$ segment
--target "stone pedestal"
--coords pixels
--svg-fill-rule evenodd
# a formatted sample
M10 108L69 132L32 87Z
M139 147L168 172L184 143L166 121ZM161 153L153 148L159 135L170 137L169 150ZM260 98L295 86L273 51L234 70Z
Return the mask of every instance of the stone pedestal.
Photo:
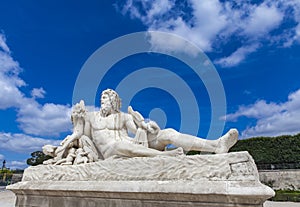
M116 159L107 160L83 165L71 166L42 166L31 167L25 170L22 182L6 187L17 195L16 207L61 207L65 206L84 207L112 206L116 207L135 206L145 206L149 207L170 206L181 207L185 206L214 207L241 206L246 207L261 207L265 200L275 195L273 190L259 182L257 169L251 156L246 152L239 152L217 155L206 155L171 157Z

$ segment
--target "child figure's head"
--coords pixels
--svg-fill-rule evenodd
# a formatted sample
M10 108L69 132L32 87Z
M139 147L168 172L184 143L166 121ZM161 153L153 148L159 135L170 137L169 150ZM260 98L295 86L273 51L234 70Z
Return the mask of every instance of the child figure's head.
M74 148L70 148L68 151L69 154L74 154L76 151L76 149Z
M78 148L76 151L76 154L83 154L84 152L82 148Z

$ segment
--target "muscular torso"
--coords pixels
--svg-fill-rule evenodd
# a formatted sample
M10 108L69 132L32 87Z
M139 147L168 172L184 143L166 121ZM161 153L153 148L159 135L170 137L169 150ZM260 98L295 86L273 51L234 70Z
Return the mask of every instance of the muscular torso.
M101 151L106 151L108 147L116 141L125 140L129 141L131 139L128 135L127 130L127 123L131 121L130 119L130 115L123 113L112 114L106 117L102 117L99 112L90 112L87 117L86 121L90 128L91 136L97 148Z

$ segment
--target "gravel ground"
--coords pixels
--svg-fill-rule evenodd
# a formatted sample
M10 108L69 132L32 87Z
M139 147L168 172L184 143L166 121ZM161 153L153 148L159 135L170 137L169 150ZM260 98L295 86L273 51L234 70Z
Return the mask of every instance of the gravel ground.
M15 196L11 191L7 190L6 190L2 187L0 187L0 207L14 207L15 201ZM276 202L266 201L264 205L264 207L300 207L300 203L286 202Z
M0 188L0 207L14 207L15 201L15 197L14 193L10 192L12 191L5 190L2 188Z
M300 207L300 203L288 202L275 202L267 201L264 203L264 207Z

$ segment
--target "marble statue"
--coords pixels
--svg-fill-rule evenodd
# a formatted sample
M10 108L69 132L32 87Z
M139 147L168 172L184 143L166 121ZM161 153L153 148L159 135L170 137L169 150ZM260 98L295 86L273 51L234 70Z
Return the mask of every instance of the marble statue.
M74 106L71 117L73 125L73 133L67 136L58 146L46 145L43 148L44 153L53 157L53 158L44 162L45 165L32 166L24 170L22 181L6 187L17 195L15 207L31 207L38 206L45 207L68 206L84 207L89 206L114 206L118 207L131 206L153 206L157 207L172 206L179 207L183 206L216 207L222 206L233 207L241 206L256 207L262 207L264 202L276 194L273 190L259 181L259 175L254 160L248 152L226 152L237 142L238 134L237 129L231 129L223 136L215 140L207 140L187 134L180 133L173 129L162 129L153 121L146 121L140 113L128 106L128 113L120 112L121 102L119 96L114 90L108 89L101 94L101 106L99 111L88 112L82 100ZM183 151L194 150L212 152L216 154L183 156ZM169 143L179 147L174 150L164 150ZM129 136L130 131L134 137Z
M153 157L158 155L167 156L178 156L183 154L183 151L188 151L190 150L212 152L217 154L226 153L237 142L238 132L236 129L231 129L224 135L216 140L208 140L190 135L180 133L173 129L160 129L158 125L153 121L146 122L144 118L139 112L135 111L129 105L128 113L120 112L121 100L116 92L110 88L101 93L101 107L99 111L89 112L86 109L83 101L75 105L72 114L71 119L74 127L72 134L67 136L61 143L60 146L45 145L43 148L44 153L54 158L44 162L44 164L65 165L87 163L96 161L100 159L106 159L112 157ZM165 152L165 147L169 144L172 144L179 148ZM136 136L132 138L128 134L129 131Z
M111 206L121 207L137 206L162 207L167 206L182 207L180 206L217 207L223 206L232 207L242 206L255 207L263 207L263 203L269 198L276 194L272 189L259 182L259 175L254 160L248 152L226 152L237 142L238 134L237 129L231 129L223 136L215 140L207 140L190 135L180 133L173 129L162 129L153 121L146 121L140 113L128 106L128 114L120 111L121 102L118 94L114 90L108 89L101 94L101 107L99 111L91 112L87 111L83 101L81 101L74 106L71 117L73 125L73 133L69 135L57 146L47 145L43 146L43 152L53 158L44 162L44 165L32 166L24 170L22 181L6 188L12 190L17 196L15 207L39 207L74 206L78 207ZM194 150L212 152L216 154L183 156L183 151ZM170 143L179 148L169 151L164 149ZM134 137L130 137L128 131L132 132Z

